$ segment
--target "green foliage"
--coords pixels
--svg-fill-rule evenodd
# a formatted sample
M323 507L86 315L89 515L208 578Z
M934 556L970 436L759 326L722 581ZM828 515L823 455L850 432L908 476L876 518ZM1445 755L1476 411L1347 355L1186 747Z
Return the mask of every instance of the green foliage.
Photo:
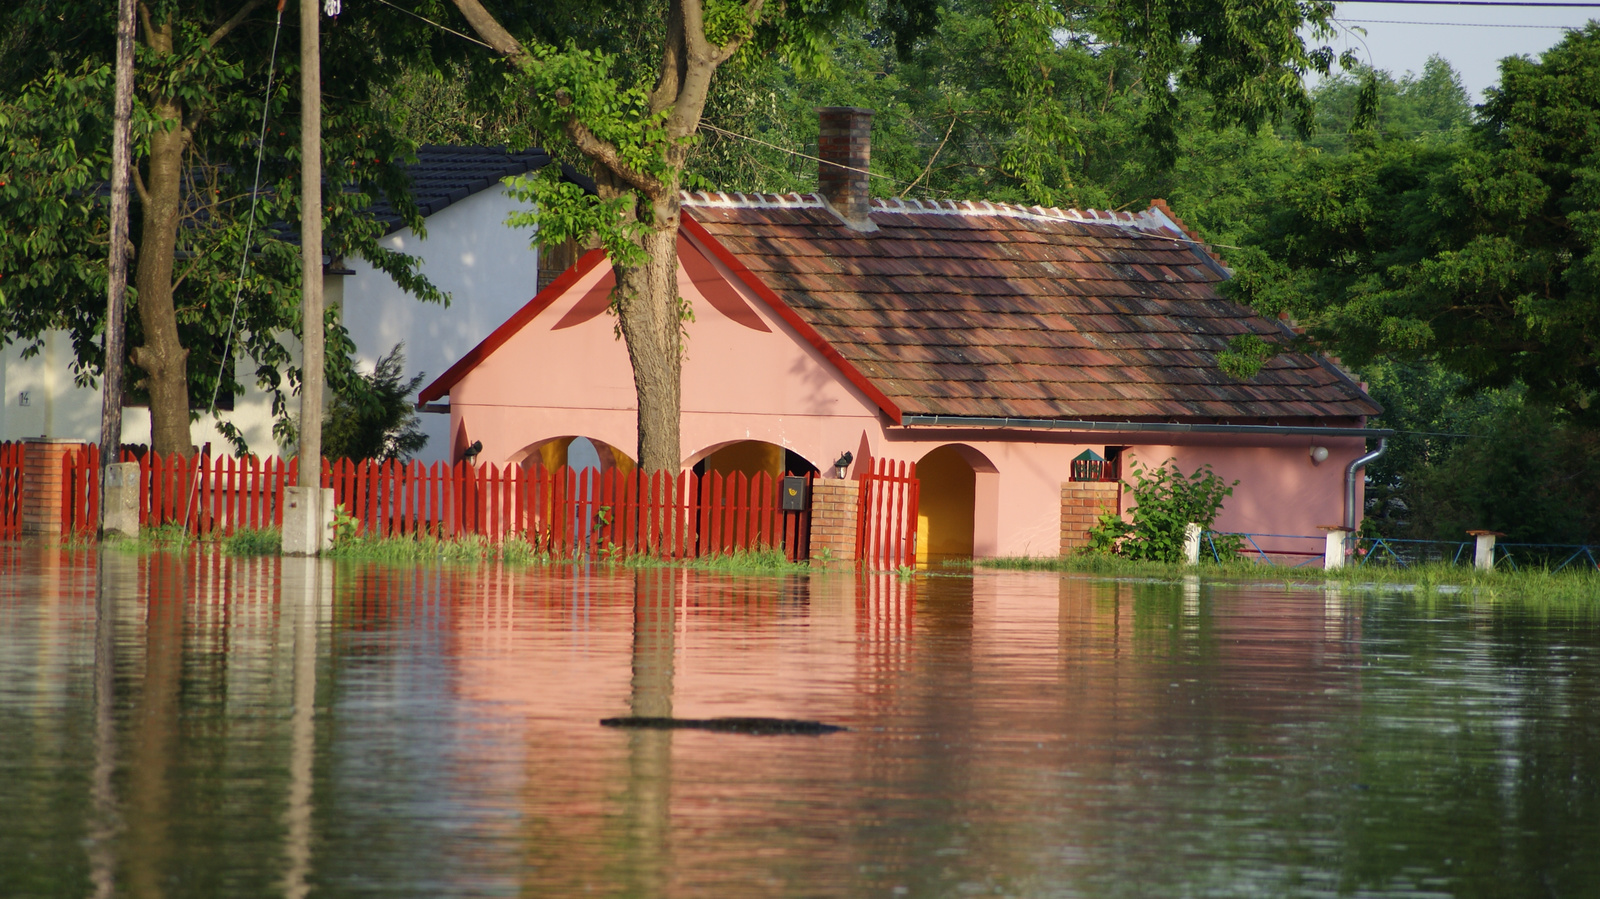
M1218 367L1226 373L1241 380L1248 380L1254 378L1265 364L1283 347L1279 344L1273 344L1254 334L1246 334L1232 338L1229 342L1228 349L1217 354Z
M299 102L292 27L286 29L272 60L273 16L252 14L213 44L209 34L245 1L220 4L173 1L147 4L152 24L172 24L171 52L152 46L147 26L141 26L137 65L133 147L138 183L155 186L147 164L153 136L181 127L186 141L171 292L194 406L204 408L215 391L242 392L235 363L249 359L257 386L269 392L281 427L288 424L288 398L301 376L283 337L299 333L300 249L276 223L299 221ZM0 11L0 32L13 38L0 74L0 221L34 223L33 227L0 229L3 339L34 343L45 329L66 328L72 337L78 381L90 386L103 368L100 333L105 309L108 197L97 187L109 181L111 65L115 2L99 0L59 8L31 1ZM364 214L374 200L385 196L414 228L422 225L399 168L412 151L371 102L394 75L393 58L427 59L438 36L413 18L377 4L354 4L323 30L325 210L325 251L334 258L363 257L421 300L446 299L419 272L416 259L380 247L383 225ZM328 380L336 390L354 377L351 341L334 316L328 318ZM149 199L134 192L130 223L136 247L143 239ZM129 347L145 343L142 316L128 315ZM263 190L251 196L257 149L263 149ZM130 368L126 381L139 399L143 372ZM221 358L230 322L236 331L227 360ZM264 145L257 141L263 110L270 121ZM241 280L239 265L248 236L250 260ZM158 116L175 103L182 122ZM237 451L248 449L233 431ZM269 65L276 73L267 91Z
M1579 422L1600 423L1600 355L1592 338L1600 319L1600 142L1600 22L1570 33L1537 62L1513 56L1502 63L1502 84L1491 90L1476 123L1463 137L1437 140L1384 139L1356 146L1344 156L1309 159L1298 177L1288 182L1255 236L1264 253L1245 260L1250 271L1232 284L1234 296L1268 313L1287 309L1355 366L1389 356L1411 362L1435 360L1479 389L1525 384L1530 400L1563 409Z
M323 422L322 438L324 455L331 459L374 460L383 461L408 459L424 447L427 440L418 423L411 398L426 377L421 373L406 381L404 374L404 346L402 342L378 360L372 373L359 375L335 392Z
M275 528L241 529L221 541L222 550L230 556L246 556L275 555L280 553L282 545L282 532Z
M1208 463L1187 476L1170 459L1151 469L1136 461L1130 466L1134 482L1126 485L1134 499L1131 524L1114 513L1106 513L1089 533L1091 553L1115 545L1117 554L1136 561L1178 562L1182 560L1186 529L1191 522L1209 531L1227 496L1232 495L1237 479L1231 486L1212 472Z
M351 536L337 541L324 555L335 559L406 564L431 563L460 564L491 562L514 565L548 564L550 557L538 551L520 535L513 535L498 544L476 534L447 539L421 534L384 538L365 536Z
M1600 540L1600 434L1549 408L1528 402L1526 389L1472 391L1466 378L1435 365L1406 365L1389 361L1362 369L1375 398L1385 405L1385 412L1374 424L1399 430L1385 454L1368 467L1367 520L1379 535L1419 539L1463 540L1467 529L1482 528L1504 532L1510 542L1583 543Z

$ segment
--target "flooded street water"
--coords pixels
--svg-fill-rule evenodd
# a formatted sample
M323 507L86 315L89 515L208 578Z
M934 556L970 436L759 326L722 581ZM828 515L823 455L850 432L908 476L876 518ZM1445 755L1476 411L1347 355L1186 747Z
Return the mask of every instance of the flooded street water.
M0 896L1020 896L1591 896L1600 894L1600 627L1595 617L1457 600L1259 586L1111 582L1033 572L950 577L749 577L666 570L387 566L195 555L139 556L0 547ZM794 717L847 726L847 733L777 736L600 728L601 717Z

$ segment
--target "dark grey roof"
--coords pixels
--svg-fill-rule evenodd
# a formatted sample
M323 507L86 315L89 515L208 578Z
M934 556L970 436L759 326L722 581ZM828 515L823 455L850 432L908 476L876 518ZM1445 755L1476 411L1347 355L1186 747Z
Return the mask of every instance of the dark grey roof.
M417 162L404 167L411 182L411 194L423 216L430 216L457 202L497 184L504 178L539 169L552 160L543 149L533 148L517 151L494 147L425 145L417 149ZM385 234L393 233L406 225L387 199L373 204L371 214L385 224Z

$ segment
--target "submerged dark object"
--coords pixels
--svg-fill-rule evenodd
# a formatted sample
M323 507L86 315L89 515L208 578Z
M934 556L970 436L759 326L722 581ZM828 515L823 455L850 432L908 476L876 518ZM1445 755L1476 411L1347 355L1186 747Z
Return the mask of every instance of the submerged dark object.
M679 729L691 729L755 735L820 735L849 730L845 727L806 720L753 717L732 717L705 719L689 719L666 717L614 717L600 720L601 726L623 728L662 730Z

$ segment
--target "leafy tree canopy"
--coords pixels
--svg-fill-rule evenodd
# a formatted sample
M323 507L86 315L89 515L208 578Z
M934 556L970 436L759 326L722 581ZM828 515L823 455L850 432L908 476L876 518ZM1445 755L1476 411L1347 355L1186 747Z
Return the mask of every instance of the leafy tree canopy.
M1525 385L1530 400L1549 404L1592 424L1600 421L1600 94L1600 23L1569 35L1537 61L1514 57L1502 62L1502 78L1461 141L1428 141L1378 136L1359 141L1345 155L1310 158L1282 190L1254 234L1261 252L1243 256L1243 273L1230 284L1236 297L1269 314L1285 310L1309 326L1311 334L1358 366L1383 357L1417 361L1435 359L1478 389Z
M238 392L235 359L253 360L257 384L271 392L282 436L287 434L287 397L300 375L282 335L299 333L300 252L282 223L300 221L296 28L275 32L273 7L264 0L144 0L139 5L134 132L135 188L130 224L135 253L129 322L130 385L151 402L155 448L162 452L188 452L191 408L205 410L214 391ZM91 384L101 369L106 272L111 93L115 0L65 4L25 0L0 13L6 51L0 66L0 220L27 225L0 230L1 339L32 343L47 329L66 328L72 336L79 382ZM418 272L415 260L379 246L380 225L363 214L371 200L383 193L417 229L422 223L407 195L400 163L411 151L370 102L390 77L395 58L427 59L438 32L377 4L348 4L346 14L324 26L324 164L332 189L325 191L325 249L332 257L363 257L421 299L444 299ZM328 378L335 388L355 388L349 339L331 314L328 327ZM262 189L251 193L260 148ZM231 325L234 336L227 360L222 359ZM240 259L247 247L251 257L241 276Z

